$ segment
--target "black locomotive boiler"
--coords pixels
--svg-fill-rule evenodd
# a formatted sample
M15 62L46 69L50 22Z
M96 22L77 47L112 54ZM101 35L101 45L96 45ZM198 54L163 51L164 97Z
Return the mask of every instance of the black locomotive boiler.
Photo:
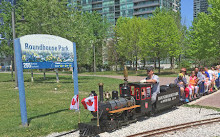
M100 133L105 132L110 132L120 128L124 125L134 122L136 122L138 117L144 116L146 115L150 115L158 111L173 107L179 104L179 88L172 84L168 85L164 85L160 86L160 93L158 94L156 102L153 105L151 102L151 84L147 83L141 83L137 82L133 83L128 83L125 77L125 82L119 85L119 92L120 98L117 91L112 91L112 99L104 102L103 95L103 84L99 84L99 95L100 99L98 103L98 114L99 122L97 126L97 112L91 112L94 117L89 123L79 123L78 125L80 132L80 136L95 136Z

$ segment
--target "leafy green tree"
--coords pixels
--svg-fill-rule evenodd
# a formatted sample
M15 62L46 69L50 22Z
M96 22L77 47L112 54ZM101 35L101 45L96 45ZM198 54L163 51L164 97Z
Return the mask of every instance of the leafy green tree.
M169 9L169 14L173 17L177 27L177 30L174 30L175 33L177 33L177 37L175 38L178 38L173 41L175 45L176 44L178 45L174 46L173 47L173 48L177 48L178 49L173 49L171 50L171 54L169 54L171 66L172 70L173 68L174 70L175 58L179 58L179 63L180 61L180 55L182 51L183 46L185 38L186 26L182 25L181 22L181 15L179 11L177 12L173 12L172 8L170 11Z
M182 59L186 60L185 62L190 59L189 55L187 51L191 49L188 48L189 43L190 45L190 40L188 36L189 32L189 31L185 25L183 25L180 30L181 31L180 46L182 51L180 55L179 54L178 62L178 66L179 68L183 66L180 64L185 64L183 63L182 63Z
M213 36L212 43L210 43L212 47L213 46L214 47L213 50L214 53L212 53L214 58L217 59L218 62L216 63L220 63L220 1L218 0L209 0L209 4L212 6L208 9L210 13L209 15L213 23L212 30Z
M153 17L150 18L149 21L148 25L144 27L145 28L141 31L140 40L140 44L142 48L145 52L145 56L151 56L149 57L156 59L154 60L158 60L159 66L159 74L160 72L160 63L161 59L164 59L168 57L177 57L180 53L180 44L179 46L180 38L180 34L176 23L174 18L173 17L169 12L164 9L159 9L158 7L155 12Z
M70 26L70 17L73 10L69 10L67 6L67 1L65 0L49 0L51 1L43 0L20 0L18 4L17 2L18 9L17 11L19 15L18 20L23 18L24 17L25 22L16 22L16 28L18 35L18 37L29 34L48 34L60 36L66 38L67 38L71 37L67 35L68 29L69 24Z
M1 22L0 27L0 32L2 38L4 38L0 40L0 57L10 57L11 62L12 64L11 75L11 79L13 82L13 69L15 68L14 66L13 43L12 24L12 9L14 8L11 4L11 3L4 1L2 1L0 5L0 18Z
M45 34L56 35L70 40L76 42L79 67L85 64L92 64L93 58L93 51L91 47L91 41L95 46L98 60L101 60L101 54L98 54L102 52L102 45L103 39L105 39L107 34L108 24L106 20L102 18L100 14L94 13L83 13L75 8L73 3L68 6L68 0L49 0L51 1L45 0L19 0L16 5L16 33L18 38L24 35L33 34ZM12 36L11 31L12 33L11 22L11 13L10 2L6 9L4 5L0 5L8 12L4 12L4 30L1 26L1 34L5 33L8 36L2 36L7 39L12 40ZM8 50L13 53L12 49ZM8 46L4 46L4 48L8 48ZM99 64L103 62L99 61Z
M210 14L200 13L198 17L198 18L194 20L193 25L190 31L189 36L191 43L189 46L188 54L192 56L191 57L196 59L198 60L196 60L199 65L204 64L202 65L207 65L208 62L209 64L209 65L213 63L218 63L220 55L220 39L219 41L220 33L220 28L219 30L220 22L220 13L219 15L220 9L220 2L218 1L213 0L209 0L209 4L212 6L208 9L209 13Z
M140 53L141 51L141 49L139 45L139 38L140 32L143 27L145 19L141 18L134 17L132 18L126 18L120 17L117 21L117 23L115 27L115 32L117 37L118 43L116 50L120 55L121 56L126 58L126 60L135 60L136 68L136 73L137 71L137 61L142 57Z
M88 24L88 28L90 31L89 35L90 37L90 42L92 46L91 50L93 54L90 54L92 58L89 59L92 59L93 67L95 73L96 70L96 65L100 67L104 66L103 65L103 49L105 44L104 42L108 36L108 30L110 26L110 25L107 21L105 17L102 18L101 15L95 12L91 13L86 13L86 16Z
M1 25L0 26L0 34L1 34L3 39L1 40L0 47L0 55L3 56L13 56L13 44L12 39L13 41L12 34L12 29L11 25L12 19L11 14L12 16L11 12L13 7L12 6L9 2L2 1L2 3L0 5L0 11L1 9L0 16L0 20L2 20L3 21Z

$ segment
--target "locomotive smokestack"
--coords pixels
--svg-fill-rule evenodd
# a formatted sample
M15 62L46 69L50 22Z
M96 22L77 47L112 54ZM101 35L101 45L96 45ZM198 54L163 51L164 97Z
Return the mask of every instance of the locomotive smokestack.
M128 67L124 66L124 73L123 71L124 75L124 81L127 82L128 78L128 73L127 68Z
M103 96L103 85L105 84L102 83L97 84L99 85L99 94L100 102L103 102L104 101Z

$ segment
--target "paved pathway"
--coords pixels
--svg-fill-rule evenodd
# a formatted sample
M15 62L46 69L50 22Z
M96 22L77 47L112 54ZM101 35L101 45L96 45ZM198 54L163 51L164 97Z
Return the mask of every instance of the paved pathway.
M160 82L160 85L166 85L174 82L175 78L176 77L161 77L159 78ZM83 75L79 74L79 76L90 76L105 77L118 79L122 79L123 81L124 77L123 76L115 75ZM128 81L131 82L138 82L143 79L147 77L139 76L128 76Z
M196 105L205 106L209 106L217 108L220 108L220 90L218 90L218 91L209 95L203 97L193 102L189 103L191 105L195 104Z

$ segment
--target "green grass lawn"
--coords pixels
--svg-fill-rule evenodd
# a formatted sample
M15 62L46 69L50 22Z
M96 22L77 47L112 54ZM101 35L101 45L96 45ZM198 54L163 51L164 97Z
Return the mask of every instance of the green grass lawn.
M27 113L29 125L28 127L24 128L21 125L20 107L19 100L19 95L18 90L14 89L15 84L11 82L11 78L10 74L4 73L6 74L0 73L0 103L1 107L0 114L0 130L1 136L6 137L15 137L23 136L21 137L32 136L43 136L55 132L59 132L72 130L77 128L78 120L78 112L74 112L73 110L69 110L69 106L74 92L74 87L71 75L63 76L59 76L60 80L60 83L56 83L56 79L55 75L47 75L46 80L43 80L43 75L34 75L34 82L32 83L30 78L30 74L24 74L25 88L27 109ZM91 90L95 90L98 94L98 83L103 81L104 85L104 91L118 90L118 84L124 81L120 80L108 78L96 77L87 77L79 76L79 94L80 100L85 97L87 97ZM81 122L86 122L90 120L91 116L89 111L85 110L81 104ZM59 89L56 91L53 89L55 88Z

